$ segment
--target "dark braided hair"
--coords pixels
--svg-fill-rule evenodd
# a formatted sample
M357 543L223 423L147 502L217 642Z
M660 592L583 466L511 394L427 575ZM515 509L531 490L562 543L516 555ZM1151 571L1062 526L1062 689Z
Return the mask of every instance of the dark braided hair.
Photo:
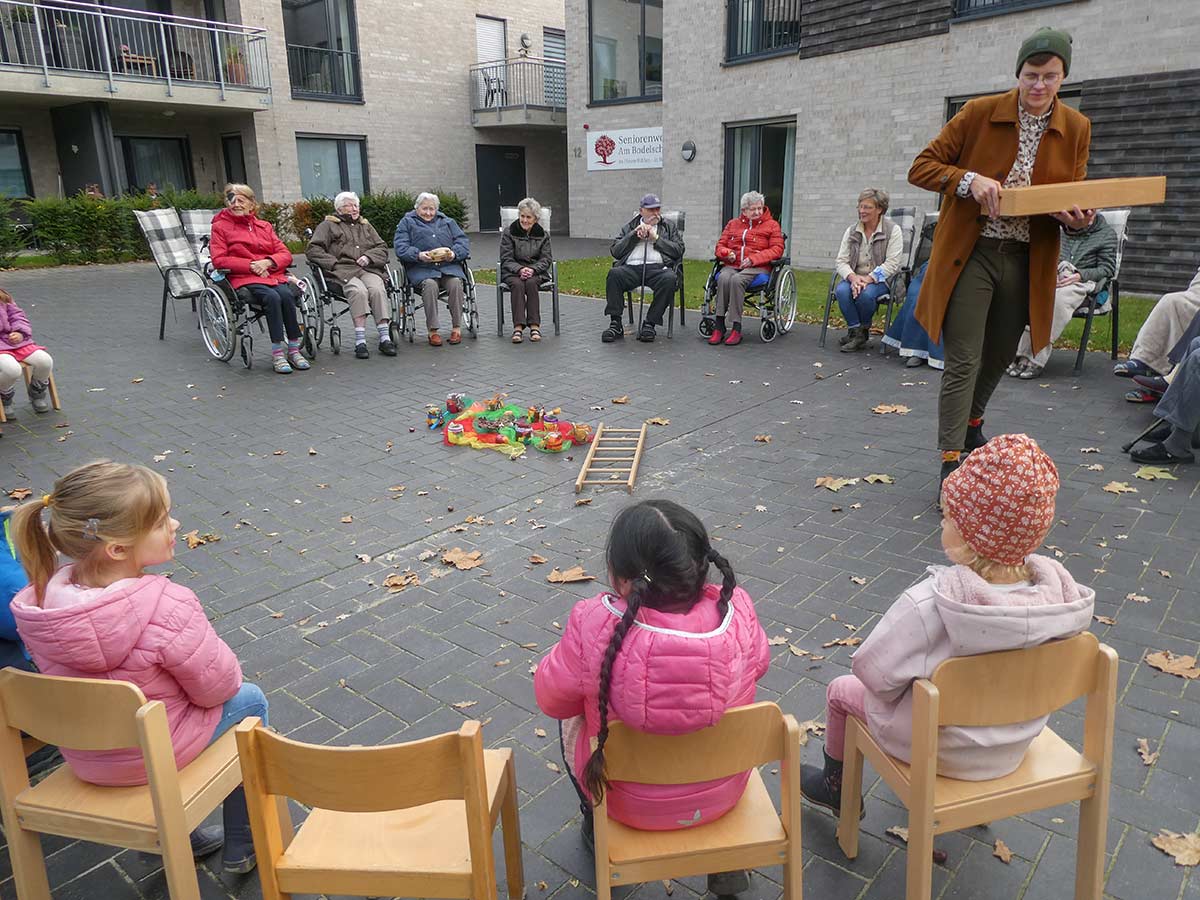
M605 772L604 747L608 737L609 698L613 667L624 640L642 607L687 611L702 597L710 563L717 566L724 577L717 609L722 620L727 613L737 580L729 562L712 548L705 526L692 512L669 500L647 500L625 508L613 522L606 551L609 574L613 581L629 581L631 586L625 598L626 609L613 631L600 668L598 702L600 722L597 745L582 773L585 786L595 802L601 801L608 784Z

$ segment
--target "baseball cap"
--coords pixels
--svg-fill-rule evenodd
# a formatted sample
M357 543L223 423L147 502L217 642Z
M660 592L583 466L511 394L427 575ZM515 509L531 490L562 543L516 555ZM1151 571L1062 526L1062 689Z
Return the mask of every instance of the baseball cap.
M641 208L661 208L662 204L659 197L655 194L649 193L642 197L640 204Z

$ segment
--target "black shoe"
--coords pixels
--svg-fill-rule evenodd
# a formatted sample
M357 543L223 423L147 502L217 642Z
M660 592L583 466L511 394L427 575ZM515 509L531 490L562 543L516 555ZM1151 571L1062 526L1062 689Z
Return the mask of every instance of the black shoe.
M356 344L354 354L357 359L368 359L370 356L369 350L365 342Z
M222 867L225 872L232 874L247 874L256 867L256 857L249 822L249 816L243 787L239 787L225 799L222 809L224 829L226 838L222 858Z
M707 879L708 892L714 895L720 900L732 900L750 889L750 873L746 870L734 870L732 871L708 874Z
M56 768L63 763L63 759L57 747L52 745L45 745L26 758L27 773L32 777L39 775Z
M1130 454L1132 461L1142 463L1175 464L1190 464L1195 462L1195 456L1190 452L1183 456L1177 456L1173 454L1160 441L1142 449L1133 449Z
M943 460L941 466L939 482L939 489L935 505L937 509L941 510L942 486L947 477L961 465L961 458L954 460Z
M915 355L908 357L905 363L905 367L910 368L918 367L925 364L926 360L923 358Z
M397 350L395 344L390 339L380 340L378 347L380 353L386 356L393 357L397 355Z
M225 842L223 827L216 825L209 826L202 826L194 830L189 836L194 859L198 861L222 848Z
M653 342L656 337L655 326L648 322L643 324L637 338L638 341L643 342Z
M581 806L582 815L581 830L581 836L589 852L594 855L594 815L592 810Z
M965 442L965 449L967 453L982 447L988 442L988 438L982 433L982 421L979 426L968 424Z
M611 343L624 336L624 332L622 324L619 318L612 318L610 324L602 333L601 340L605 343Z
M820 769L814 766L803 765L801 769L801 793L810 803L828 808L836 814L840 813L841 801L843 762L832 758L823 750L824 768ZM860 820L865 817L865 802L860 805Z

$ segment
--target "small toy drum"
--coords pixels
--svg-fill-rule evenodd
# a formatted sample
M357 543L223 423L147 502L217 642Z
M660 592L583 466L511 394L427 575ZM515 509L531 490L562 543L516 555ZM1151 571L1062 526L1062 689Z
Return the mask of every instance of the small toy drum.
M461 437L464 433L464 427L462 423L458 422L451 422L447 427L447 434L453 437Z
M446 407L449 412L453 414L458 414L464 411L465 394L458 392L451 392L446 399Z
M551 414L545 414L543 417L543 425L546 430L556 430L558 425L558 416Z
M437 426L441 418L441 408L433 403L426 406L427 422L428 427L433 428Z

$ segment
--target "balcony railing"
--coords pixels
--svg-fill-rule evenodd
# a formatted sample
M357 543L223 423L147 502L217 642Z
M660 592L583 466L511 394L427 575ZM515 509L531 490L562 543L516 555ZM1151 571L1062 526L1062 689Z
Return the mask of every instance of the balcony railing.
M290 82L293 96L326 99L361 100L362 96L359 72L359 60L357 52L288 44L287 48Z
M53 5L14 0L0 0L0 69L41 71L45 85L50 86L51 73L91 76L107 79L109 90L116 93L118 80L161 83L171 97L175 85L201 85L219 88L223 97L227 88L270 91L266 33L264 29L84 3L73 0L53 0Z
M798 49L800 42L800 0L729 0L728 6L727 45L727 60L738 60L760 56L777 55Z
M527 57L502 60L470 66L471 92L474 111L520 107L535 107L564 110L566 106L565 62Z

